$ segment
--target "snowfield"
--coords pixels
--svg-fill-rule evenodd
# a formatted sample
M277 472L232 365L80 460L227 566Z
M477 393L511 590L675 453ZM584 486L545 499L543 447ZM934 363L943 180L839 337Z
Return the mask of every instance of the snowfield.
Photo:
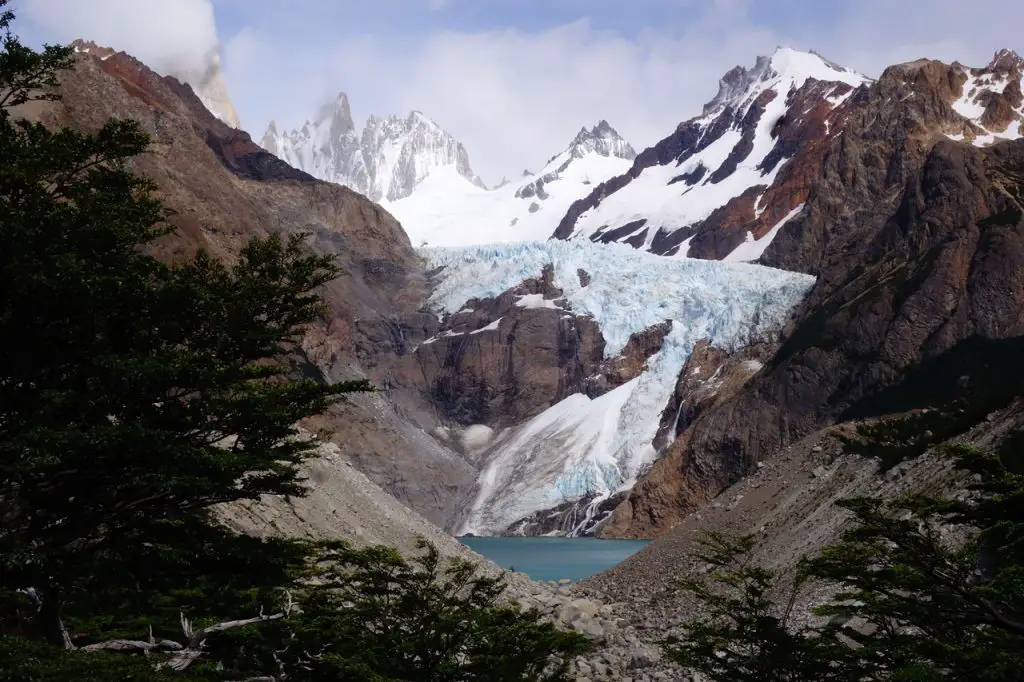
M631 334L669 319L674 322L660 352L649 360L646 373L594 400L582 394L572 395L527 422L497 434L486 453L477 496L457 532L484 535L500 532L518 519L594 492L599 500L633 485L642 469L657 457L651 442L685 360L698 340L708 338L716 346L728 349L777 334L792 307L804 297L814 282L814 277L750 264L659 257L622 244L601 245L582 240L567 242L556 241L420 250L432 268L444 267L430 303L441 312L457 312L469 298L495 296L542 271L546 264L553 265L555 285L562 289L573 314L593 316L605 336L607 357L619 355ZM589 286L582 287L577 272L581 268L591 276Z
M582 128L566 149L550 159L537 174L525 173L522 177L489 190L472 185L451 166L434 168L409 197L384 205L402 224L415 246L458 246L543 240L551 236L573 202L587 195L592 187L629 170L636 152L604 119L591 129Z
M458 174L453 166L442 166L433 169L410 196L394 202L381 203L402 224L414 246L462 246L495 243L544 240L551 236L573 202L587 195L592 187L629 169L632 161L622 158L591 153L582 158L564 159L565 152L557 156L538 174L489 190L475 186ZM568 160L568 165L555 179L545 184L546 198L516 196L517 191L539 178L555 171Z

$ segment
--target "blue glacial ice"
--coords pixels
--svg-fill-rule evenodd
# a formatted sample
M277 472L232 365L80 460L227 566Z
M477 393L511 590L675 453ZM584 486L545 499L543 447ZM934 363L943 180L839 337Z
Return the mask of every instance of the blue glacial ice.
M526 422L500 433L487 453L475 501L458 531L484 535L500 532L515 521L590 493L601 499L632 486L640 472L658 456L651 444L682 367L697 341L708 338L714 346L729 350L777 335L789 313L813 285L814 277L757 265L688 259L668 259L618 244L604 245L583 241L554 241L420 250L430 267L443 267L430 303L441 312L457 312L469 298L495 296L531 277L537 277L548 263L554 267L554 285L562 289L574 314L593 316L604 336L608 358L619 354L632 334L668 319L674 323L659 352L648 361L647 372L595 400L575 393ZM578 268L590 274L589 286L581 286Z

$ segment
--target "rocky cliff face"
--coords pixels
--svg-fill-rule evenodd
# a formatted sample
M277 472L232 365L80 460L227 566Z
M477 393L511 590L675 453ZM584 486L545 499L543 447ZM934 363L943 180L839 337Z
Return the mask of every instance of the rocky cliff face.
M358 131L352 117L347 95L341 92L334 102L323 106L313 121L308 121L298 130L279 132L275 123L271 122L261 141L264 148L296 168L301 169L320 179L345 185L375 201L394 201L409 196L432 169L452 167L456 173L478 187L483 187L483 183L472 170L467 152L461 143L420 112L414 111L404 117L392 116L385 118L370 116L362 132Z
M993 132L1020 88L1020 59L1001 52L985 70L922 60L889 68L873 86L859 90L846 106L843 135L832 138L821 151L820 170L810 178L803 210L780 231L760 260L768 265L817 274L817 283L801 306L778 351L730 400L711 407L682 429L680 436L619 508L605 532L618 535L661 534L684 514L791 441L836 419L894 409L880 396L903 395L903 408L920 406L939 384L970 380L971 369L957 376L916 371L970 347L984 355L987 345L1024 335L1024 140L1003 140ZM965 101L975 102L980 108L965 114ZM1002 137L1017 136L1012 120Z
M203 55L200 67L193 64L170 69L170 75L190 85L205 107L224 123L235 129L241 128L238 116L228 92L222 69L219 51L215 48ZM116 51L111 48L97 45L95 42L79 39L71 44L76 53L87 54L102 60L115 56Z
M22 114L49 123L93 131L111 117L136 119L153 137L152 151L131 161L134 168L157 184L176 232L153 245L155 255L172 260L202 247L229 261L251 236L300 230L310 232L310 249L336 254L346 274L329 284L324 294L331 310L324 324L311 330L304 342L301 361L309 375L334 380L365 376L380 384L385 372L362 358L370 347L375 358L392 350L380 347L362 320L414 316L427 291L427 276L399 224L383 209L347 188L315 180L264 151L245 133L231 128L209 112L190 87L174 79L162 77L126 54L104 50L80 53L75 70L62 78L59 103L32 103ZM346 457L375 462L369 473L389 491L439 525L445 525L455 506L454 494L469 485L475 476L474 468L410 425L404 404L426 411L411 398L406 401L376 395L358 397L316 423L330 429Z
M552 269L548 268L537 278L529 279L492 299L468 299L463 310L450 317L442 330L418 346L415 351L432 402L445 422L467 426L480 424L496 430L518 424L574 393L584 392L587 381L603 364L605 341L594 319L568 312L561 289L554 286ZM551 307L526 307L518 304L524 297L536 297L552 301Z

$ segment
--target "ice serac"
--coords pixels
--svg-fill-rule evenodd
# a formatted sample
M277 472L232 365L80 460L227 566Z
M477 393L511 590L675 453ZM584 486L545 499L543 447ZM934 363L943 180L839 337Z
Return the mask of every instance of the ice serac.
M607 121L603 120L591 128L583 127L564 150L549 159L538 173L526 171L515 181L504 181L492 190L483 190L467 182L450 168L433 169L410 197L386 205L400 221L414 243L432 246L457 246L539 240L547 239L572 203L604 180L626 171L637 154Z
M614 536L650 537L666 531L692 510L801 437L837 421L926 407L970 396L989 369L1006 361L994 360L1024 338L1024 218L1020 198L1024 192L1024 139L1014 139L1020 99L1020 59L1003 50L986 67L972 68L925 59L887 67L875 83L858 91L846 104L842 134L828 140L808 181L809 190L802 208L789 218L759 258L762 264L816 275L816 284L796 309L779 348L763 359L763 368L741 385L678 383L673 400L680 410L670 433L675 439L617 509L603 531ZM710 356L701 365L723 366L722 374L737 377L743 366Z
M712 259L753 260L760 256L794 210L806 201L811 180L817 172L822 151L830 139L841 133L851 96L870 79L835 64L814 53L779 47L770 57L759 57L752 68L736 67L722 77L717 95L704 106L701 116L682 122L673 134L640 153L627 171L602 183L570 206L554 233L554 238L626 243L654 254Z
M296 130L282 133L272 121L262 139L263 147L291 165L301 169L320 179L345 185L377 201L394 201L410 195L432 170L444 169L474 187L483 189L484 185L473 171L465 147L420 111L410 112L407 116L369 117L362 131L358 130L352 118L348 96L341 92L334 101L323 106L315 118Z
M814 280L809 276L745 264L730 264L690 259L666 259L621 245L550 241L497 246L423 250L431 267L440 268L440 280L429 301L445 312L456 313L467 299L495 296L538 272L549 269L551 281L562 293L556 300L539 295L520 301L525 306L557 308L563 316L592 317L606 341L604 353L608 360L620 355L637 333L664 323L658 351L646 361L646 368L627 382L596 395L574 392L528 420L505 430L477 457L482 466L476 497L465 513L460 530L480 535L502 533L515 523L540 511L583 499L591 510L615 493L627 490L658 455L653 445L662 415L676 384L678 374L695 344L703 338L724 349L775 338L791 308L802 298ZM581 509L579 526L568 532L581 533L600 520Z

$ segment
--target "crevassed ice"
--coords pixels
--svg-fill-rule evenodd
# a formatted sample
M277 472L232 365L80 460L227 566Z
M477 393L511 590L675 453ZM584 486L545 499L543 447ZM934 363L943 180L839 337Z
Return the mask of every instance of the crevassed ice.
M648 361L647 372L593 401L583 394L572 395L525 423L503 433L489 451L479 481L478 494L459 531L483 535L500 531L519 519L594 492L601 498L633 485L640 470L657 456L651 444L680 370L697 341L708 337L715 346L731 349L756 339L769 338L778 332L791 308L804 297L815 280L810 276L755 265L690 259L666 259L619 244L602 245L583 241L552 241L457 248L421 249L431 267L444 267L431 301L440 311L455 312L470 298L495 296L531 277L539 276L546 264L553 265L555 285L561 288L574 313L593 316L606 340L606 356L618 356L632 334L668 319L674 322L660 352ZM578 268L590 274L589 286L581 286Z

